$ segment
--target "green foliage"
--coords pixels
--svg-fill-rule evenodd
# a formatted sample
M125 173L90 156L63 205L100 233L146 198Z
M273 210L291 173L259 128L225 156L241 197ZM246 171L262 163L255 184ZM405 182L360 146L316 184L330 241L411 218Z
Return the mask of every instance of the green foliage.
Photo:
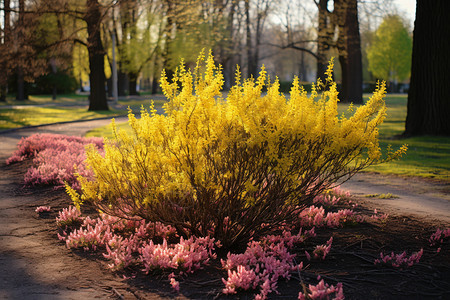
M219 68L214 66L213 57L206 58L206 66L198 62L193 74L182 65L175 74L172 83L162 76L162 88L169 101L165 107L167 115L158 115L152 106L150 113L142 109L140 120L130 113L129 120L133 135L115 129L115 139L105 143L104 157L93 148L87 150L87 163L96 175L94 179L79 176L82 193L70 192L75 205L88 201L102 211L114 215L127 214L173 226L183 236L213 236L221 241L225 247L245 243L252 237L256 238L279 229L280 224L291 224L298 216L299 212L319 194L336 182L370 165L383 162L378 144L378 126L385 117L384 86L380 86L365 106L359 107L351 117L338 117L336 84L331 81L332 63L328 71L326 85L320 82L314 86L310 98L299 85L298 79L294 80L289 101L280 93L278 82L268 82L264 69L257 79L240 80L240 73L236 75L237 83L230 91L226 99L221 98L223 78ZM402 147L399 151L389 153L388 160L398 157L406 150ZM262 94L263 87L267 87L267 94Z
M78 86L77 80L71 75L61 71L56 72L58 73L50 73L41 76L37 78L33 84L31 84L29 91L28 89L29 94L51 94L55 85L58 94L63 93L61 94L66 94L74 92Z
M371 71L375 77L385 80L400 81L407 79L410 76L412 48L412 39L402 19L396 15L392 15L384 18L383 21L376 32L372 43L367 50L369 65L369 71Z

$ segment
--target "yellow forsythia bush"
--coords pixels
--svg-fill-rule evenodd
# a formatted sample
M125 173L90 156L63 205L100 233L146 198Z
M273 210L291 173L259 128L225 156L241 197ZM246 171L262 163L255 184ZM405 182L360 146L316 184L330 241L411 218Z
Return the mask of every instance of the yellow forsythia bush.
M399 157L406 149L388 153L387 158L382 159L378 141L378 127L385 117L386 109L384 102L385 86L381 83L366 105L359 107L351 117L337 116L338 92L332 78L332 61L327 72L328 78L325 83L317 82L309 97L296 78L288 99L278 91L279 81L271 83L263 68L257 79L242 80L238 70L235 84L224 99L222 95L223 77L211 54L206 58L201 54L193 73L181 64L170 83L163 72L161 83L164 94L170 100L165 106L166 115L158 115L152 106L149 111L142 109L140 120L129 112L129 122L134 135L117 131L113 122L115 140L106 140L104 156L93 147L87 150L87 164L95 174L94 180L79 176L81 193L67 188L75 203L89 202L106 213L127 217L136 216L174 226L180 235L214 236L228 247L247 241L252 236L257 237L271 232L283 224L288 224L319 193L367 166Z

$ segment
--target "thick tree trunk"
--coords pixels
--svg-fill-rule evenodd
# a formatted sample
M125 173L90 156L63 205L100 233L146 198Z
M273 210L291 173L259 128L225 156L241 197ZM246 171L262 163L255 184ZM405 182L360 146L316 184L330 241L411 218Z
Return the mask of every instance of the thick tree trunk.
M431 1L421 0L417 0L415 25L413 36L413 44L411 78L408 97L407 113L404 136L431 135L441 135L450 136L450 123L449 119L450 111L450 89L448 85L450 81L450 44L449 40L450 34L450 23L448 19L448 13L450 10L450 1L446 0L437 0Z
M166 5L167 21L165 30L166 36L164 45L164 49L162 52L162 61L163 69L165 70L166 76L169 81L173 79L174 71L170 65L170 59L172 55L172 46L174 39L175 41L175 36L178 32L173 33L174 27L177 29L176 14L176 1L172 0L166 0Z
M7 94L8 88L8 68L9 70L8 62L4 54L4 57L0 57L0 67L3 71L0 74L0 101L5 102ZM2 50L6 52L9 46L10 38L10 0L4 0L4 10L3 15L4 13L3 27L4 25L3 32L3 41Z
M138 91L137 90L137 86L138 74L133 73L129 73L129 94L132 95L139 95Z
M17 89L16 100L23 101L21 100L25 100L28 98L25 91L24 68L23 70L22 62L19 62L16 73L17 75ZM18 34L18 43L24 43L24 33L25 27L24 29L25 24L24 20L25 14L25 2L24 0L20 0L18 1L19 5L19 12L18 29L19 27Z
M254 60L258 59L255 57L256 53L256 49L257 45L255 45L255 50L252 45L252 41L250 23L251 25L250 14L250 3L249 5L250 0L245 0L245 5L246 27L246 39L247 61L247 76L248 78L252 77L256 78L257 76L257 62Z
M20 65L17 69L17 89L16 100L21 101L28 99L28 97L26 93L25 88L24 74L23 70L21 66Z
M325 77L325 72L327 69L327 53L329 49L329 43L331 39L328 28L329 24L329 14L327 6L328 6L328 0L319 0L318 15L318 25L317 48L317 77L324 81Z
M118 96L126 96L128 93L128 78L126 73L119 68L118 73Z
M338 31L337 47L339 55L339 60L341 68L341 72L342 82L340 90L340 100L343 102L352 102L358 104L363 103L362 96L362 59L361 50L357 9L357 0L335 0L334 3L334 12L333 12Z
M106 80L104 70L104 58L105 52L102 44L100 32L101 17L100 6L97 0L87 0L87 12L86 10L85 20L87 24L88 34L88 51L89 55L90 81L89 111L105 110L109 110L107 100L105 86Z
M357 8L357 0L346 0L344 28L345 40L345 48L346 62L342 67L342 89L343 95L340 100L343 102L351 102L357 104L363 104L362 93L363 93L362 84L362 66L361 43L359 31L359 26Z

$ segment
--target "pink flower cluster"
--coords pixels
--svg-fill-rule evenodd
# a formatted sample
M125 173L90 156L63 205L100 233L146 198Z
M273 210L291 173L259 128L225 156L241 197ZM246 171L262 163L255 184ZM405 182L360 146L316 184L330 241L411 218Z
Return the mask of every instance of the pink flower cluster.
M441 245L444 243L445 240L450 239L450 228L449 228L442 230L438 228L435 233L433 233L429 239L430 245L431 246L433 246L439 243ZM438 254L441 250L441 246L440 246L437 250Z
M326 226L330 228L334 228L342 226L342 224L348 221L355 219L353 210L345 209L339 210L336 212L330 212L326 213L325 209L322 207L317 207L313 205L301 211L299 216L300 220L299 221L301 227L311 227L313 226L318 227L322 227Z
M67 227L75 226L79 226L83 221L82 216L81 218L81 213L77 208L73 206L69 206L69 208L65 208L61 211L58 212L58 216L56 219L57 226L63 229L67 229Z
M373 220L377 220L383 222L384 222L388 219L389 215L390 214L383 213L385 214L378 214L377 208L376 210L375 208L374 213L372 216L369 217Z
M38 207L34 210L38 213L42 213L49 212L51 211L51 207L49 206L40 206Z
M342 199L349 199L351 196L350 192L341 189L340 186L337 186L331 189L331 194L336 196Z
M162 244L154 244L152 240L147 244L142 246L139 250L140 256L140 260L144 266L144 271L148 273L153 270L158 269L179 269L188 273L192 273L196 270L201 269L202 264L207 264L211 258L215 259L217 254L213 253L215 247L214 238L202 237L199 238L191 237L186 240L181 237L179 242L169 246L166 239L164 239Z
M383 263L387 265L390 265L397 268L404 267L410 267L415 264L419 262L420 259L423 254L423 249L421 249L421 250L417 252L412 254L411 256L407 257L406 251L400 254L394 254L392 251L391 255L384 255L382 251L380 254L380 259L376 259L374 262L375 265L381 263Z
M317 204L318 203L328 207L334 206L338 204L341 200L341 198L333 195L327 194L320 194L314 198L313 203Z
M25 184L30 185L55 185L60 186L67 182L77 188L78 184L76 179L75 172L77 172L84 176L90 176L91 172L85 168L84 159L85 161L85 146L89 144L93 144L99 149L103 149L103 138L87 138L72 136L49 134L36 134L22 139L18 144L18 148L6 162L8 164L19 161L22 161L27 158L33 158L33 167L30 167L25 176Z
M287 232L283 232L283 235L278 237L273 236L269 236L263 239L259 242L255 241L249 242L247 249L243 254L234 254L228 253L226 260L221 260L223 267L228 271L228 279L222 279L225 285L222 293L229 294L234 294L239 290L251 290L259 288L260 292L255 299L266 299L268 294L272 292L278 293L277 288L277 282L280 277L290 279L290 272L299 271L303 268L303 261L299 264L295 264L295 254L288 253L288 249L292 247L294 243L298 243L302 242L309 236L315 235L313 230L303 233L301 229L298 234L294 236Z
M321 245L317 245L314 250L313 253L315 259L320 259L324 260L328 254L330 252L333 239L334 238L330 237L326 244ZM306 251L305 252L306 256L309 261L311 259L311 255Z
M58 226L65 229L62 235L58 234L59 239L65 241L67 248L81 248L86 251L93 250L105 249L104 257L111 261L109 267L114 270L119 270L132 265L142 265L144 272L148 273L154 270L169 269L179 270L187 273L191 273L208 263L210 259L216 259L214 239L208 237L200 238L192 237L188 239L180 238L179 243L169 244L168 240L176 236L176 232L173 227L164 225L158 222L147 222L141 219L124 219L104 214L101 214L99 218L81 217L81 213L73 206L60 212L57 221ZM76 222L81 223L80 227L69 232L70 228ZM173 288L179 288L179 283L170 277ZM153 239L162 240L162 244L156 244Z
M328 299L341 300L345 299L343 291L342 283L339 283L335 286L326 284L323 279L316 285L309 284L307 291L300 292L298 298L300 300L324 299Z

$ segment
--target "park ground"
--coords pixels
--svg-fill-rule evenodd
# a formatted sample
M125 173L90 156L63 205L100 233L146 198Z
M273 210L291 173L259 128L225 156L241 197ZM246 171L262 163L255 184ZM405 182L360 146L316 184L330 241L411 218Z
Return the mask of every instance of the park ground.
M429 245L428 239L437 228L448 228L450 224L450 190L448 181L367 173L357 176L343 186L352 192L360 210L369 214L375 209L391 216L384 222L370 222L356 226L318 232L317 243L323 242L333 235L333 249L325 261L312 264L300 274L301 278L294 276L289 282L279 282L280 295L272 294L272 299L295 299L300 291L300 280L306 283L317 283L316 279L319 274L330 284L343 283L346 299L450 299L450 253L447 242L439 253ZM50 187L23 188L23 178L28 162L6 166L4 162L14 149L20 137L39 132L63 133L70 135L82 135L92 128L110 122L103 120L99 121L71 123L17 130L1 133L0 170L0 299L151 299L228 299L220 293L223 286L221 279L226 275L218 263L213 263L207 268L191 276L180 280L180 294L174 293L167 281L167 274L145 276L136 270L115 274L107 269L106 262L100 255L68 250L56 237L56 225L54 221L58 211L70 204L69 198L63 190L55 190ZM379 255L380 251L400 253L406 250L410 254L424 248L424 255L420 263L404 270L374 266L373 262ZM52 212L43 218L33 210L41 205L52 206ZM253 299L253 294L243 293L231 299ZM296 249L299 259L304 258L304 249ZM380 197L390 194L394 197Z

